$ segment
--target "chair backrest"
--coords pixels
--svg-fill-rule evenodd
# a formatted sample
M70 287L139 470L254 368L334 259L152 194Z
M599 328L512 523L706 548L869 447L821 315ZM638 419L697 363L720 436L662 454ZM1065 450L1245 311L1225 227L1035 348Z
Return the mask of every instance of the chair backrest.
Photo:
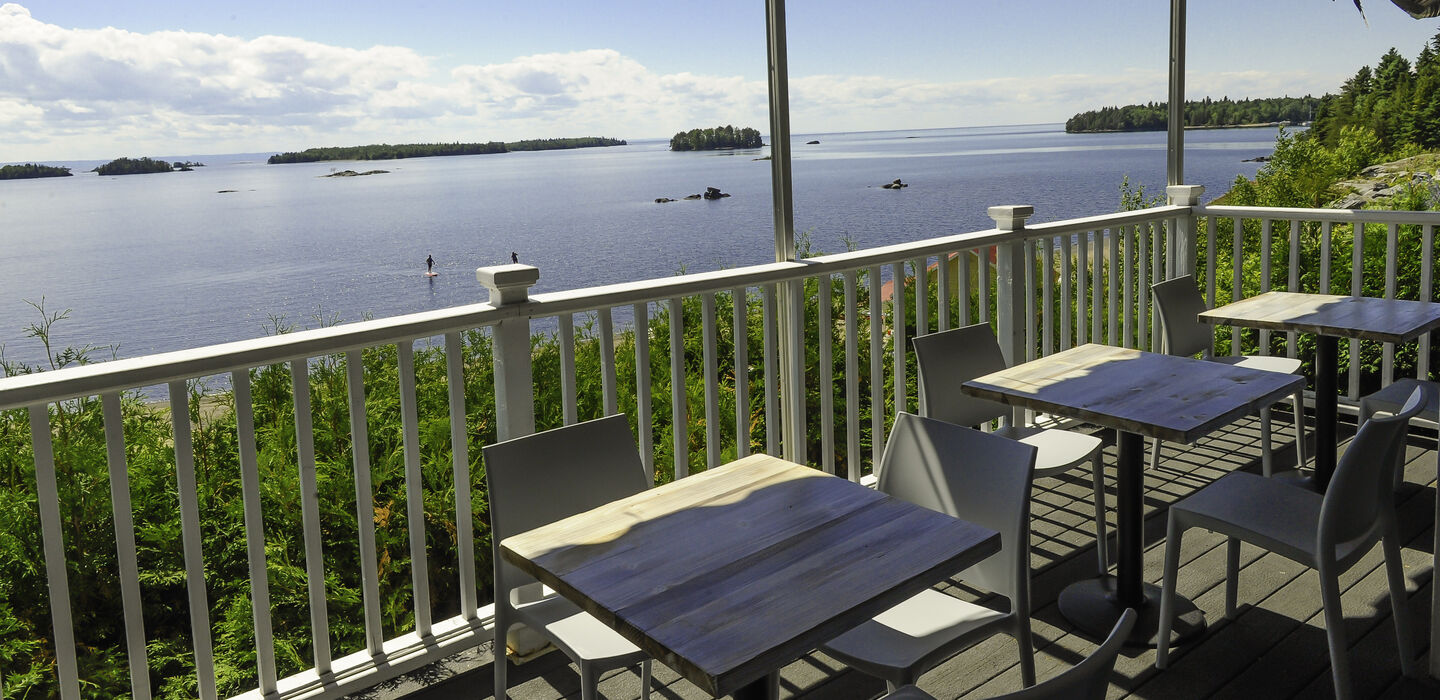
M1209 354L1213 346L1213 333L1211 327L1198 319L1198 313L1208 310L1193 277L1186 275L1152 285L1151 289L1156 309L1161 320L1164 352L1174 355L1191 356L1202 353Z
M971 427L1010 414L1010 408L1003 404L964 394L960 389L962 382L1005 369L1007 365L997 339L989 325L982 323L929 334L911 339L917 358L921 416Z
M483 448L488 492L497 601L514 588L535 582L502 560L498 549L502 539L646 490L650 485L625 415L619 414L489 445Z
M1363 423L1340 460L1325 493L1320 515L1319 552L1333 551L1336 545L1379 537L1380 517L1389 509L1393 512L1394 486L1392 468L1400 457L1409 420L1421 411L1426 403L1426 387L1417 387L1398 412L1388 416L1371 418Z
M1008 597L1018 614L1029 614L1029 510L1031 483L1037 450L1032 446L947 422L899 412L882 457L878 481L879 490L896 497L1000 532L1001 551L959 574L961 579Z
M1078 664L1057 676L1037 685L1009 694L999 696L994 700L1103 700L1107 695L1110 683L1110 677L1121 649L1125 644L1136 622L1138 615L1134 609L1126 609L1105 641L1092 653Z

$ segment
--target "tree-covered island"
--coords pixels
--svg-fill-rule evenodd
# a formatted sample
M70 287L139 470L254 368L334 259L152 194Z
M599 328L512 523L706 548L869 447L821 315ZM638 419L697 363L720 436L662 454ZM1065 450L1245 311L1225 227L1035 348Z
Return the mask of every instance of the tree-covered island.
M669 148L673 151L696 151L747 148L758 148L763 146L760 132L753 128L745 127L738 130L730 125L701 129L692 129L687 132L679 132L672 137Z
M69 167L51 166L29 163L31 164L0 166L0 180L25 179L52 177L67 177L72 175Z
M1185 107L1186 128L1216 128L1246 126L1273 126L1278 124L1307 122L1312 119L1323 100L1308 95L1300 98L1289 97L1233 100L1227 97L1187 101ZM1080 113L1067 120L1065 128L1066 133L1161 131L1168 129L1168 102L1152 102L1142 105L1112 106Z
M169 172L173 170L171 163L161 160L157 160L147 157L136 159L121 157L92 170L102 176Z
M386 160L423 157L489 154L519 151L555 150L628 145L626 140L601 137L570 138L533 139L510 142L403 144L375 144L363 146L310 148L299 152L289 152L273 155L267 160L267 164L315 162L337 160Z

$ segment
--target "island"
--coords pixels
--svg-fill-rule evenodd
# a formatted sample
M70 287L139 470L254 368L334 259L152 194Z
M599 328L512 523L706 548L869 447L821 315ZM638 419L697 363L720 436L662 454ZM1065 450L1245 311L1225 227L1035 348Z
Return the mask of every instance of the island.
M738 129L730 125L701 129L697 128L675 134L670 141L670 151L699 151L729 149L758 148L763 146L760 133L756 129L749 127Z
M331 173L320 177L355 177L389 173L390 171L378 169L362 172L358 172L354 170L347 169L342 171Z
M50 177L67 177L72 175L69 167L51 166L30 163L30 164L0 166L0 180L41 178Z
M299 163L341 160L388 160L421 157L490 154L518 151L556 150L595 147L623 146L629 144L625 140L601 137L535 139L507 142L494 141L481 143L375 144L363 146L310 148L299 152L288 152L274 155L268 158L267 164Z
M1307 95L1299 98L1288 97L1233 100L1227 97L1217 99L1190 100L1185 103L1185 121L1187 129L1193 129L1268 126L1308 123L1320 107L1321 99ZM1065 132L1070 133L1124 132L1141 131L1165 131L1168 127L1168 102L1151 102L1143 105L1112 106L1076 114L1066 121Z
M121 157L92 170L102 176L138 174L165 172L170 172L174 169L168 161L157 160L147 157L136 159Z

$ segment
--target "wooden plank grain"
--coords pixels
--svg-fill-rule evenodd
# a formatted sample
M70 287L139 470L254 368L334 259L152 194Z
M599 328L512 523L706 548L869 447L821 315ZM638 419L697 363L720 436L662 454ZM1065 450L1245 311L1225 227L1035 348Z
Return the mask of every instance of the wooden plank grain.
M756 455L509 538L501 544L502 556L545 583L703 689L720 696L812 650L818 644L1000 549L998 533L772 456Z
M1296 331L1325 335L1395 343L1405 342L1440 327L1440 304L1423 301L1272 291L1199 313L1200 320L1217 325L1233 325L1273 330Z
M1210 362L1103 345L1088 344L968 381L961 387L965 392L1008 404L1086 420L1096 424L1168 441L1189 443L1250 412L1293 393L1304 380L1300 376L1255 370Z

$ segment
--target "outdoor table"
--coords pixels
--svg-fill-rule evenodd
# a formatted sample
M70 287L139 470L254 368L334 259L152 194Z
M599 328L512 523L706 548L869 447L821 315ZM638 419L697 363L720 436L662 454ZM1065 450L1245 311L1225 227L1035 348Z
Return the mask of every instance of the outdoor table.
M1143 469L1145 437L1187 444L1245 415L1295 392L1304 381L1303 377L1105 345L1087 344L968 381L961 386L964 392L1019 407L1075 418L1116 430L1118 443L1117 508L1118 547L1115 576L1102 576L1072 583L1059 595L1060 612L1075 626L1095 638L1104 638L1126 608L1135 608L1140 617L1128 643L1153 646L1158 628L1158 587L1142 581L1143 530ZM1176 640L1184 640L1204 630L1204 615L1190 602L1177 595Z
M503 540L500 550L505 559L560 593L696 685L715 696L765 697L777 670L843 632L1000 550L999 533L773 456L754 455Z
M1395 343L1407 342L1440 326L1440 304L1419 301L1272 291L1200 313L1199 320L1212 324L1250 327L1270 330L1312 333L1316 335L1315 382L1316 412L1316 438L1314 486L1323 493L1336 467L1337 441L1337 410L1338 338L1344 337Z

